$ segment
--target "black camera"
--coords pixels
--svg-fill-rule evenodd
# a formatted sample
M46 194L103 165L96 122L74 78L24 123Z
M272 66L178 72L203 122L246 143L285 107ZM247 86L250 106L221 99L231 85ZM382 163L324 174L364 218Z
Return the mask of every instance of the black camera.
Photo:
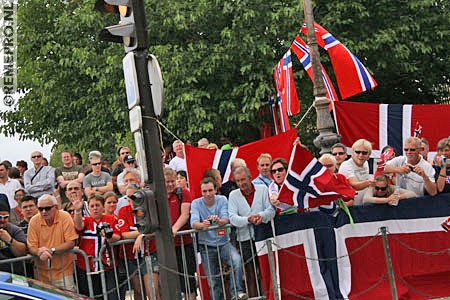
M441 163L443 168L445 168L450 165L450 159L446 159L443 155L441 158L442 163Z
M409 165L409 170L410 168L411 172L414 172L414 166Z
M100 236L100 233L103 229L106 238L110 239L113 235L113 231L110 227L110 224L108 223L101 223L96 226L97 235L98 233Z
M214 219L210 218L207 220L209 221L211 225L215 224L218 222Z

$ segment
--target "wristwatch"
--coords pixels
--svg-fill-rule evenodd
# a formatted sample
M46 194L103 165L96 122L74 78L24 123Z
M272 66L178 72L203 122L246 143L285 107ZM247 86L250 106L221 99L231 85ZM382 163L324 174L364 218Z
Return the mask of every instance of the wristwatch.
M14 238L12 237L11 236L11 240L5 243L8 245L9 247L13 242Z
M51 249L51 254L54 255L56 251L56 250L53 246Z

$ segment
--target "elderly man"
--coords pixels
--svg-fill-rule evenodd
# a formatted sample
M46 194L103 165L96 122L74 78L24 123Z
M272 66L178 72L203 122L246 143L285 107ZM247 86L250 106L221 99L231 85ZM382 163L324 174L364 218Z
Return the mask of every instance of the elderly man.
M45 194L53 194L54 190L55 182L55 175L53 167L43 165L43 157L42 152L36 151L31 154L31 159L33 163L33 167L27 170L24 175L24 184L25 188L29 194L36 198L37 198Z
M87 201L84 201L83 197L84 193L82 186L77 180L72 180L67 184L66 193L65 191L66 196L72 204L72 206L75 202L79 201L83 201L84 204L82 210L82 216L90 216L90 214Z
M141 182L141 178L138 169L134 168L127 170L124 171L123 176L123 181L126 187L131 184L136 184L137 186L144 187L145 183ZM126 194L125 192L123 196L118 199L117 207L115 212L116 216L121 208L129 204L129 200Z
M0 260L3 260L23 256L27 254L26 238L25 233L17 226L8 222L10 214L10 208L8 200L6 194L0 194ZM10 264L0 264L0 271L12 272L23 275L23 268L21 263L14 263L12 269Z
M102 154L98 151L91 151L89 154L89 158L90 164L92 168L92 172L87 175L84 179L83 184L84 189L85 187L85 193L87 197L94 195L102 195L109 191L113 191L113 185L111 176L108 173L101 171L102 163Z
M184 150L184 146L183 142L179 140L175 140L173 143L173 152L174 150L176 156L171 159L169 163L169 167L177 172L177 171L182 170L187 171L186 161L185 159Z
M257 162L257 168L259 172L259 175L251 182L254 184L261 184L266 186L267 188L273 181L274 180L270 178L270 167L272 163L272 158L270 154L266 153L263 153L258 157Z
M364 139L358 139L352 146L352 156L350 160L344 161L341 165L339 169L339 173L343 174L348 180L350 184L358 193L354 200L354 205L361 205L363 201L364 194L367 188L374 185L374 181L371 179L369 179L369 171L368 160L371 154L372 148L371 143Z
M198 148L200 148L207 149L207 148L209 144L209 142L207 138L202 138L197 142Z
M67 198L65 193L67 184L72 180L76 180L82 184L85 176L83 172L83 167L78 165L74 164L72 158L72 153L68 151L63 151L61 154L61 159L64 165L55 169L55 176L58 184L59 190L59 195L61 199L62 204L69 202L69 199Z
M233 299L247 299L248 297L243 288L242 283L242 278L243 274L241 258L236 249L230 242L228 238L226 229L206 230L214 224L221 226L229 223L227 199L223 196L217 195L217 184L215 180L211 178L205 178L200 182L201 191L203 196L193 201L191 207L191 224L192 228L199 230L198 236L198 240L202 261L208 282L212 299L219 300L224 299L223 290L221 285L220 266L221 260L232 267L233 273L231 276L230 293Z
M419 153L419 149L421 146L421 140L415 137L410 137L405 140L404 156L397 157L387 162L384 173L397 173L396 177L397 183L400 187L414 192L418 196L423 196L426 191L429 195L433 196L437 194L437 189L434 176L435 175L435 171L431 164L426 161Z
M239 241L241 249L241 254L246 265L245 265L249 296L254 297L258 296L258 292L256 282L256 271L253 267L253 263L248 261L254 259L258 268L258 261L256 255L256 250L254 244L254 234L252 225L257 225L269 222L275 215L275 210L269 201L267 186L258 184L254 185L251 181L251 173L247 167L238 167L233 174L235 181L239 188L231 192L229 197L228 210L231 224L237 228L237 241Z
M220 194L223 195L228 198L230 193L234 190L238 188L237 184L236 183L233 178L229 180L222 185L219 190L220 190ZM235 158L237 159L232 160L230 164L231 174L233 174L235 170L239 167L246 167L246 161L240 158Z
M15 208L18 204L16 200L15 199L15 192L20 189L21 189L21 185L18 180L12 179L10 178L8 174L9 170L8 166L5 162L1 162L0 165L0 193L2 193L6 195L8 199L9 205L11 208Z
M35 278L69 290L75 290L73 275L73 254L61 254L74 248L75 242L78 238L78 234L76 233L73 221L69 213L58 209L57 206L57 201L55 197L51 195L43 195L38 200L38 206L39 214L30 219L27 241L30 253L39 258Z

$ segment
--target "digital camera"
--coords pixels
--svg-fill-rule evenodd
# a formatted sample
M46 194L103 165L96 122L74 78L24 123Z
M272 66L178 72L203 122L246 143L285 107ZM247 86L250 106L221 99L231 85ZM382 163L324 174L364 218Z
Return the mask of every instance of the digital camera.
M208 219L207 219L210 223L212 225L217 223L217 220L210 218Z
M100 236L100 233L103 229L106 238L110 239L113 235L113 231L110 227L110 224L108 223L101 223L96 226L97 235L98 233Z

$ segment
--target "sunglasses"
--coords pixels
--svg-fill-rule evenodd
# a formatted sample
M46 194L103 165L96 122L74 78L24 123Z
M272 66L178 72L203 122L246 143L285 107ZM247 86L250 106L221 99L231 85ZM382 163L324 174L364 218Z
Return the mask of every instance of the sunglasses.
M280 173L286 170L285 169L284 167L279 167L281 168L273 169L272 168L271 173L274 174L277 172L281 172Z
M39 155L36 155L31 157L33 159L37 158L41 158L43 156Z
M370 152L366 151L363 151L355 150L354 152L357 154L361 154L366 155Z
M383 187L380 187L376 186L374 187L376 191L386 191L387 190L387 186Z
M334 164L324 164L323 166L327 168L330 168L334 166Z
M66 211L70 214L74 214L74 211L76 210L68 210Z
M127 155L131 153L129 152L124 152L120 153L120 155Z
M51 205L53 206L39 207L38 206L38 210L42 212L43 211L49 211L55 206Z
M0 220L5 220L9 218L9 215L0 215Z
M407 151L411 152L415 152L416 150L416 148L404 148L404 152L409 152Z
M336 152L331 154L334 156L347 154L344 152Z
M71 187L66 189L68 190L66 191L79 190L82 188L78 187Z
M97 162L99 163L91 163L92 166L97 166L101 165L101 162Z

